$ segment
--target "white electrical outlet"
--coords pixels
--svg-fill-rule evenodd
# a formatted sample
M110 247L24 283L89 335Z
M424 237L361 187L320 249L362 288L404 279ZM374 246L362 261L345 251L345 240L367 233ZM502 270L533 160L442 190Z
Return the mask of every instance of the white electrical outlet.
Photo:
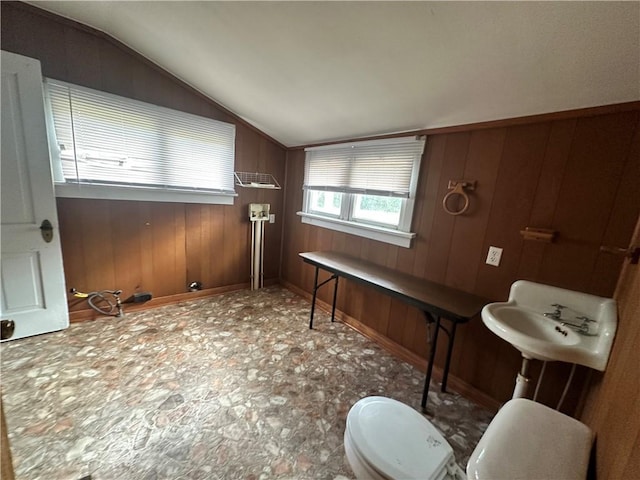
M275 214L270 214L269 217L269 223L275 223Z
M488 254L486 260L486 264L487 264L495 266L499 266L503 249L498 247L490 246L488 252Z

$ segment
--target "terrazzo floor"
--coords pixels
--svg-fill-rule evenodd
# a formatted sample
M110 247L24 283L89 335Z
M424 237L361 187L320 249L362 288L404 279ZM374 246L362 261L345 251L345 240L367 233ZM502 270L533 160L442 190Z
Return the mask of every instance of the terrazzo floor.
M278 286L254 291L241 291L130 314L122 318L105 318L73 325L65 331L4 343L0 346L3 401L17 479L78 479L89 474L94 479L258 479L277 478L342 479L354 476L344 458L343 437L347 412L358 399L370 395L386 395L419 409L423 373L395 358L342 323L331 323L328 315L318 310L313 332L308 329L309 302ZM433 384L429 399L430 419L454 448L458 463L463 467L493 414L455 394L441 394Z

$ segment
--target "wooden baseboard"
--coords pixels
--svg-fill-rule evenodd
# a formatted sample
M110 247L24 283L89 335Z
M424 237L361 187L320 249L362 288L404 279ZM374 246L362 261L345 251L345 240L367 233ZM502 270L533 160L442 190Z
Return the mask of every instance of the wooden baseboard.
M250 288L250 283L242 283L211 288L193 292L188 292L166 296L153 298L152 300L142 303L129 303L123 304L125 313L141 311L161 306L173 304L194 299L213 296L233 291L241 290ZM77 323L102 317L99 313L90 308L86 308L81 310L72 311L69 313L70 317L70 323ZM264 287L272 286L279 283L278 278L264 279Z
M422 357L393 341L384 335L343 312L337 309L335 318L377 344L391 354L426 373L428 361ZM502 403L453 375L449 372L447 388L456 392L474 402L492 411L496 412L501 407ZM308 300L312 301L312 294L285 280L280 279L280 284L286 288ZM330 314L333 305L316 298L316 306ZM443 370L435 364L432 373L432 378L438 382L442 382Z

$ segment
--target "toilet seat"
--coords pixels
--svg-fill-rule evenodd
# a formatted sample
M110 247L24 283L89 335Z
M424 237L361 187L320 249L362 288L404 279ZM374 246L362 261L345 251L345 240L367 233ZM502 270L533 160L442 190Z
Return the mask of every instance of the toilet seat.
M345 433L345 450L353 470L359 469L365 476L374 478L436 480L447 478L449 472L461 472L455 461L452 448L432 424L416 411L405 404L389 398L373 396L362 399L353 406L348 415Z

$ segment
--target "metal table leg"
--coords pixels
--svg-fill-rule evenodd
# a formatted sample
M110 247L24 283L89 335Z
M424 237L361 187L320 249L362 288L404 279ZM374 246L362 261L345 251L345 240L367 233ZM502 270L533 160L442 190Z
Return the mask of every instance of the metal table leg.
M319 287L317 283L318 283L319 266L318 268L316 265L315 269L314 286L313 291L313 295L311 308L310 317L309 329L313 329L313 320L316 300L317 290Z
M440 318L438 315L435 319L435 332L431 340L429 361L427 369L421 404L423 411L426 410L426 405L428 397L428 392L435 358L438 335L440 328ZM428 312L424 312L428 322L433 323L434 321L432 316Z
M338 283L339 277L336 275L334 275L335 279L334 291L333 300L332 311L331 320L333 323L335 318L336 302L337 297Z
M333 298L332 315L331 321L334 322L336 303L337 293L338 279L338 275L334 274L326 280L318 284L319 267L316 267L315 271L314 282L313 295L311 308L309 328L312 329L313 327L313 320L318 289L330 281L335 280L334 294Z
M455 336L457 324L457 322L452 321L451 331L447 332L449 337L448 349L446 359L442 382L441 387L441 392L446 392L447 381L449 372L450 365Z

